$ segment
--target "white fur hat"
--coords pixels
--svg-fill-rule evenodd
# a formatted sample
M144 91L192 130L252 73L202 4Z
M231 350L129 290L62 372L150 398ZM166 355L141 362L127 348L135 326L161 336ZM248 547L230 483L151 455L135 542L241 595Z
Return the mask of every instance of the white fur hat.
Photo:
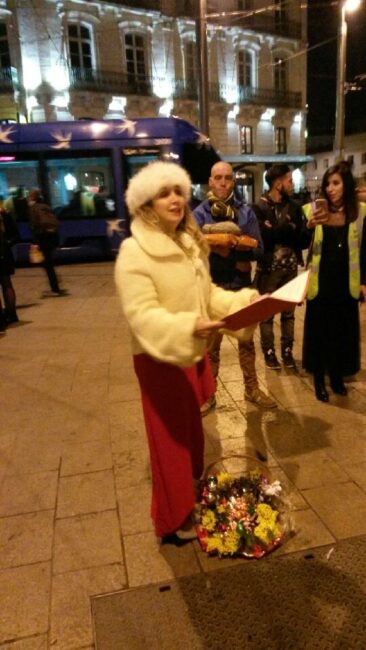
M188 202L191 195L191 180L187 172L181 167L175 163L159 161L155 161L140 169L130 180L125 195L128 210L133 217L137 210L155 197L163 187L180 186L184 199Z

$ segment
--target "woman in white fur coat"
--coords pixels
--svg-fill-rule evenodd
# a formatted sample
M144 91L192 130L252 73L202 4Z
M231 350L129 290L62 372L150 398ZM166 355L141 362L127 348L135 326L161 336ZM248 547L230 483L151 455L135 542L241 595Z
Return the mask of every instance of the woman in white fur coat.
M162 538L162 542L182 545L196 536L191 516L195 503L194 481L200 478L203 472L204 444L200 407L216 390L206 353L206 344L210 333L224 326L220 319L248 304L258 293L246 288L238 292L225 291L211 282L208 264L208 247L188 207L191 190L191 181L186 171L174 163L156 161L141 169L130 181L126 194L126 202L132 218L131 230L132 236L123 242L116 262L115 278L124 314L131 330L134 365L140 386L145 423L149 443L152 478L152 501L151 512L157 536ZM235 334L244 338L252 336L252 328L240 331Z

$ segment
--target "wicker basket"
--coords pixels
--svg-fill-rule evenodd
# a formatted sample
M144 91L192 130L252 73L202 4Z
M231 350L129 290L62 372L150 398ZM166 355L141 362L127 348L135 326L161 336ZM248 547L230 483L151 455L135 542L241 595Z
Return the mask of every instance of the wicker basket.
M242 455L223 456L207 467L200 483L199 495L200 511L200 521L198 525L198 536L201 547L205 552L222 557L230 556L259 558L265 556L283 543L290 529L285 497L282 487L272 474L268 467L253 457Z

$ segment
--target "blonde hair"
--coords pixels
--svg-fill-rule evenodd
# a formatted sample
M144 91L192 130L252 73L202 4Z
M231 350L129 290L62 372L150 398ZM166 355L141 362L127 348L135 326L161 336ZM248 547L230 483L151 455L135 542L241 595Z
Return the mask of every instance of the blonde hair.
M187 252L188 252L185 247L179 236L182 233L188 233L202 252L207 256L209 255L210 249L188 205L184 204L184 215L175 232L172 238ZM137 209L135 214L135 218L140 218L151 227L155 227L156 229L163 230L161 226L159 218L157 214L153 209L150 202Z

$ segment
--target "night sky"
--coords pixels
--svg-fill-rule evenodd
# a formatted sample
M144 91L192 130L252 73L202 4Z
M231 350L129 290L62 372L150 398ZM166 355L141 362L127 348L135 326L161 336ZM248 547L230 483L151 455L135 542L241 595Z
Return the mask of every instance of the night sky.
M319 44L328 39L333 39L328 43L312 49L308 52L308 125L309 137L319 135L334 135L335 120L337 53L337 33L339 18L339 10L332 1L326 2L322 0L309 0L308 7L308 29L309 47ZM353 80L356 75L366 73L366 0L364 0L361 8L352 14L347 14L348 33L347 40L347 67L346 78L348 82ZM346 93L346 132L366 130L366 79L361 91Z

